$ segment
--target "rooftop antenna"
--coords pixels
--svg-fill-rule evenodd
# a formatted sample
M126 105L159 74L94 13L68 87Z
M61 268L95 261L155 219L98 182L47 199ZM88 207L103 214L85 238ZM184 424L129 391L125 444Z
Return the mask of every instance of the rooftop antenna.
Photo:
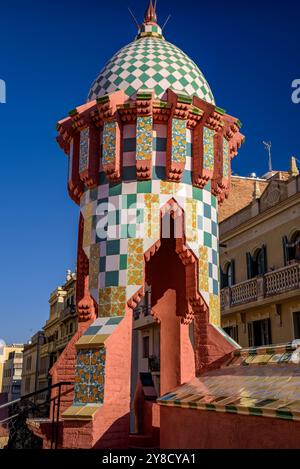
M140 26L135 16L129 7L128 6L128 10L138 30L140 29Z
M171 13L167 18L163 26L162 27L162 32L164 29L171 17Z
M269 172L270 172L274 171L272 169L272 158L271 151L272 143L270 142L263 141L264 147L265 145L265 150L268 151L269 159Z

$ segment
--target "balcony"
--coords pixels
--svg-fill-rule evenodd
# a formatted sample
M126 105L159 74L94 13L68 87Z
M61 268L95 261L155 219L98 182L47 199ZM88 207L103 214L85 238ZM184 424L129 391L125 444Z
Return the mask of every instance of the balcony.
M41 346L41 356L47 355L51 353L55 352L55 342L53 341L51 342L49 342Z
M268 273L262 276L251 279L221 290L221 309L223 313L230 308L258 301L262 301L269 298L280 294L284 294L300 288L300 263L295 263L293 264Z
M60 318L63 320L68 318L72 316L76 316L76 306L72 304L67 306L62 310Z
M75 334L69 334L57 340L56 341L56 349L59 350L66 347L66 346L73 336Z

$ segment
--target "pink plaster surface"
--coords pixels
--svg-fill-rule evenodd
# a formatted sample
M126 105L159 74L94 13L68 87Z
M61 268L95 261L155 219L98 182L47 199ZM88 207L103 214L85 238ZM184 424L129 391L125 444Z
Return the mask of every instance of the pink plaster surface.
M161 418L160 447L164 449L243 449L300 449L300 427L299 422L287 421L262 417L248 416L225 413L219 413L211 411L204 411L188 409L161 407Z
M105 376L105 385L104 402L95 415L93 421L89 422L81 422L69 420L64 422L63 442L63 446L69 448L124 448L128 448L129 431L130 393L131 359L132 309L127 308L125 316L113 333L105 342L106 353Z

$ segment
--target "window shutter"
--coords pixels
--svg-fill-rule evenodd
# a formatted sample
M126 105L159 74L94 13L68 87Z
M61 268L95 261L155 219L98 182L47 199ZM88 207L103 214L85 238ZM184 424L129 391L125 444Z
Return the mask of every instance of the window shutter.
M235 262L232 258L231 263L232 279L232 285L235 285Z
M283 250L284 262L285 267L288 263L289 259L289 254L288 241L287 236L283 236L282 239Z
M247 264L247 275L248 279L251 279L253 276L253 260L251 255L248 251L246 254Z
M266 245L263 245L262 247L263 255L262 260L263 258L263 272L262 272L263 274L267 273L268 268L267 265L267 250Z
M228 285L228 279L226 273L223 272L222 268L220 268L220 275L221 279L220 277L221 283L221 289L226 288Z
M248 343L249 347L253 347L254 346L253 333L253 323L248 323Z

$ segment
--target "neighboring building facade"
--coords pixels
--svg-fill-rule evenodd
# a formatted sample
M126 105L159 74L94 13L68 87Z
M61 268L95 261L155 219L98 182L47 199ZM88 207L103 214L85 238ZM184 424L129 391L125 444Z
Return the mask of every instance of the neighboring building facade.
M15 351L18 352L22 351L23 347L23 344L10 344L6 345L3 341L0 344L0 392L4 392L3 387L3 383L4 367L5 363L8 359L10 353Z
M20 397L21 395L22 368L23 358L23 345L19 346L13 346L14 350L8 353L8 357L4 364L3 371L2 392L7 393L9 402Z
M49 371L60 355L69 341L73 336L77 329L77 319L75 301L76 303L76 274L68 270L66 276L66 280L64 284L58 287L51 293L49 301L50 309L50 313L49 318L43 328L44 336L44 343L41 347L40 352L40 357L38 375L38 389L47 388L51 382ZM47 393L42 393L38 395L38 400L44 401Z
M279 172L269 176L267 180L252 179L253 188L252 201L236 212L235 199L239 204L243 196L243 187L246 193L249 183L244 184L244 178L234 178L236 187L221 209L221 216L234 213L220 223L220 236L221 298L222 328L243 347L285 343L300 338L300 176L292 158L292 170L288 173Z
M23 366L22 377L21 394L22 396L36 391L38 388L38 379L40 368L40 360L41 348L45 340L43 331L39 331L33 335L31 339L28 343L24 345L23 358Z

